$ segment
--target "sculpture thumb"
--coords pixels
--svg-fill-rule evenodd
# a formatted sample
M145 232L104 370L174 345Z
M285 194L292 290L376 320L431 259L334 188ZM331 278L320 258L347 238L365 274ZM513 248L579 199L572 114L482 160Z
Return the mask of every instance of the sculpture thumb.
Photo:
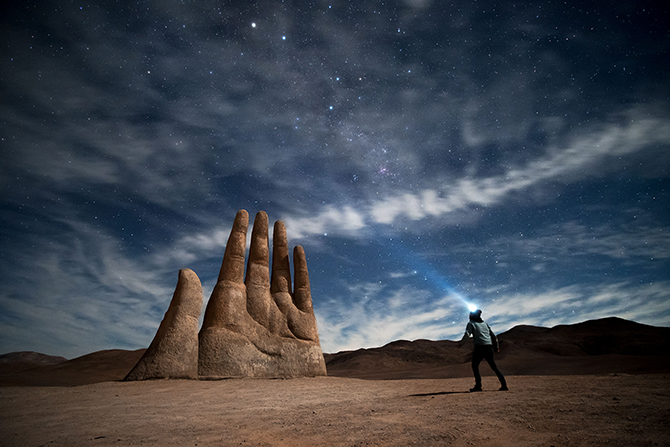
M196 379L198 375L198 333L199 317L202 308L203 298L201 283L197 275L191 269L181 269L179 273L178 282L169 307L150 346L136 365L124 379L128 381L166 378L181 378Z

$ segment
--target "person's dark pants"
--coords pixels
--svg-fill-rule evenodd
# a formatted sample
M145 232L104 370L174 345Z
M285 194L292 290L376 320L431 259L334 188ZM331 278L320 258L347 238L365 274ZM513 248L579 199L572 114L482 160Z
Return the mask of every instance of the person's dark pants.
M502 373L498 369L495 363L493 355L493 347L490 345L475 345L472 360L472 368L476 383L475 388L481 388L481 376L479 372L479 365L484 358L500 381L501 386L506 386L506 381Z

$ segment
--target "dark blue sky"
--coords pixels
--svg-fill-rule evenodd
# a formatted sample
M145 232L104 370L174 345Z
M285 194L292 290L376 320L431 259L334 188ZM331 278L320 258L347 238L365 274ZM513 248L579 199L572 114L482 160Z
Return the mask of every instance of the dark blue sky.
M60 1L8 2L0 13L0 352L31 350L72 357L102 349L147 347L170 301L180 267L193 268L202 280L206 299L213 288L234 214L241 208L286 222L290 244L305 246L322 346L325 352L381 345L395 339L459 339L467 317L465 302L477 303L496 332L521 324L549 326L614 315L652 325L670 326L670 56L669 7L658 2L446 2L430 0L330 2L276 1Z

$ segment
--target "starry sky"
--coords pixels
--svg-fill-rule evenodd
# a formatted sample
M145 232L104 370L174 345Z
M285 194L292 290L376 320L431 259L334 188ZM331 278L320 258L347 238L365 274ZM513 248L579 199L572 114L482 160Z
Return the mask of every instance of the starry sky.
M613 316L659 326L670 326L670 7L662 2L362 0L352 1L234 1L212 0L110 1L3 1L0 17L0 353L28 350L72 358L102 349L147 347L166 311L181 268L190 267L201 277L206 301L215 283L234 216L240 208L286 222L290 246L304 245L323 352L379 346L397 339L459 339L467 321L467 303L475 303L497 333L520 324L551 326Z

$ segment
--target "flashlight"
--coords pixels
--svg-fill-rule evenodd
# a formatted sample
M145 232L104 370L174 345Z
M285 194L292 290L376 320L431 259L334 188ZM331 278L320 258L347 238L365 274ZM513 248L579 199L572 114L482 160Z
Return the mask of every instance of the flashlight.
M477 310L477 306L475 304L469 303L468 302L467 306L470 312L473 312Z

